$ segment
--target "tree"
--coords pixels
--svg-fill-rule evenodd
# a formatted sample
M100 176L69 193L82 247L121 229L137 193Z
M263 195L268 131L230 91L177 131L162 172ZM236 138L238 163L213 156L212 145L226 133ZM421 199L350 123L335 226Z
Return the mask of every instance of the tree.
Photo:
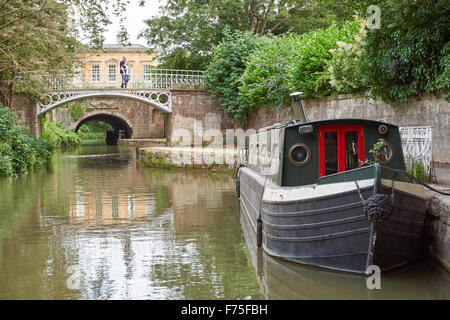
M449 60L450 21L448 18L450 14L450 8L447 0L413 0L409 1L390 0L380 3L381 11L381 28L367 31L365 51L362 58L367 66L366 75L367 81L370 85L370 90L373 95L387 102L405 101L411 97L417 97L425 93L431 93L437 90L450 88L450 82L448 70Z
M171 67L171 62L180 62L180 57L184 57L185 65L189 64L188 60L192 59L197 61L196 65L206 65L209 61L212 50L222 39L224 30L227 26L231 30L248 31L259 36L269 34L277 35L287 32L301 33L330 26L334 22L342 22L362 10L363 5L354 3L348 0L341 0L336 3L330 0L223 0L168 0L166 4L160 7L160 15L156 17L146 20L147 28L139 35L147 39L149 46L158 50L160 57L167 67Z
M0 79L4 82L16 79L16 89L27 92L33 93L38 85L43 80L36 77L36 73L48 73L55 70L70 70L73 65L77 43L68 25L66 7L56 1L32 0L27 1L19 0L4 0L0 5L0 52ZM4 97L13 92L4 93Z
M219 95L219 99L226 115L234 120L238 121L242 124L246 123L249 112L250 104L239 95L238 89L241 84L241 77L245 70L248 58L256 46L256 37L249 31L244 32L236 31L232 34L227 27L222 42L214 48L211 61L207 69L206 76L206 84L212 94Z
M72 72L77 61L76 53L86 48L77 39L83 37L90 40L91 47L97 48L102 46L103 40L102 33L110 22L107 7L112 4L114 14L121 15L128 0L0 0L0 101L5 105L10 105L14 91L20 91L31 95L42 93L46 85L45 79L41 75L48 74ZM122 34L124 41L127 37L124 29Z
M129 0L59 0L59 2L65 6L68 14L71 18L71 23L76 26L79 40L89 42L90 46L96 49L101 49L104 41L104 34L111 23L110 14L119 18L120 31L119 34L123 43L127 44L129 39L127 31L124 25L125 15ZM141 7L145 4L145 0L141 0L139 3Z

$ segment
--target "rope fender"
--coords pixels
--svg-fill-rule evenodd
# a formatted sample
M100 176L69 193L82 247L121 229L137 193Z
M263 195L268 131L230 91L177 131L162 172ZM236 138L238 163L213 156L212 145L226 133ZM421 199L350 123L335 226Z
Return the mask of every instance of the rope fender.
M369 221L373 222L377 222L379 220L388 220L392 211L393 207L394 199L394 182L392 179L392 191L391 196L385 195L387 194L378 193L372 196L365 200L363 196L357 181L354 181L356 185L361 201L363 205L363 211Z

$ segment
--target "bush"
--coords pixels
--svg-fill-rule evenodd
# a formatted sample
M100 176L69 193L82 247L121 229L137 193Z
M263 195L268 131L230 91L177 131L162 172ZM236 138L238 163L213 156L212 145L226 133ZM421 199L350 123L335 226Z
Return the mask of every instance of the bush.
M17 175L41 167L47 162L51 155L51 148L49 144L35 137L27 132L24 126L17 124L17 116L8 109L0 106L0 175Z
M242 78L241 95L255 108L261 105L266 105L280 107L284 104L290 104L289 94L295 91L303 91L305 98L316 98L326 96L334 92L329 80L329 74L327 68L327 63L331 58L331 49L337 48L337 41L348 42L354 41L354 35L358 33L360 21L345 23L341 29L335 25L325 29L321 29L301 35L289 34L278 37L267 37L262 40L250 58Z
M331 58L328 62L328 70L331 87L333 87L336 94L361 93L368 90L367 78L365 76L366 65L364 65L365 60L361 59L364 53L365 37L367 32L365 23L361 23L361 27L359 33L354 36L354 38L347 42L339 41L337 43L337 49L330 49Z
M293 34L288 34L278 37L265 37L261 39L253 54L251 55L241 81L240 93L248 103L252 106L252 111L261 105L280 106L289 101L289 90L286 86L285 82L289 69L293 64L295 49L300 46L300 36Z
M381 10L381 28L368 31L366 41L364 58L367 64L366 72L371 88L371 94L388 102L405 101L409 98L419 96L425 93L431 93L437 90L449 88L449 80L448 73L449 63L448 58L449 54L448 43L450 36L449 30L450 26L450 7L447 0L434 0L410 1L388 0L379 3Z
M360 21L347 22L341 29L334 25L324 30L319 30L303 35L301 41L300 47L295 50L295 59L288 75L288 86L291 92L296 91L300 91L304 92L304 98L318 98L331 95L336 92L331 85L327 66L327 62L331 59L331 54L330 50L338 48L338 42L350 43L354 41L354 37L359 31L360 25Z
M81 142L80 137L74 132L70 130L66 130L63 126L57 123L50 122L46 117L41 118L42 130L42 138L46 141L48 141L53 148L69 149L78 146Z
M245 68L248 57L254 49L256 45L256 39L252 33L236 31L230 34L229 30L225 30L224 38L220 44L214 48L211 61L207 69L206 76L206 85L211 93L218 96L222 107L224 109L225 115L244 124L246 123L248 114L252 111L248 102L241 97L238 93L238 89L241 84L240 80Z
M420 161L416 161L418 160L411 159L408 164L406 170L407 168L407 172L420 180L425 182L429 182L430 179L429 179L428 175L425 171L424 164Z

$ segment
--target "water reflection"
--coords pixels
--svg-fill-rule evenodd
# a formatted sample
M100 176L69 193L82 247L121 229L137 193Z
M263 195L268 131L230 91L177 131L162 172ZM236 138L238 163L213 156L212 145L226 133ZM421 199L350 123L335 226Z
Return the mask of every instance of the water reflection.
M245 227L245 219L240 224L239 206L234 194L234 184L230 175L191 171L170 171L144 168L136 164L134 149L95 145L56 156L49 171L43 171L13 179L0 179L0 299L261 299L350 299L407 298L450 299L450 281L448 275L429 260L382 275L382 291L368 291L365 286L366 278L305 267L273 258L257 250ZM75 291L68 284L75 277L80 281Z
M260 298L258 285L239 223L237 203L235 199L230 175L147 169L136 165L134 150L103 146L85 148L57 157L50 173L32 175L12 181L0 180L0 187L6 196L0 198L0 222L11 222L3 224L0 230L0 299L133 299L140 298L163 299L243 299ZM79 279L78 290L71 290L67 283L74 277Z
M256 248L256 238L245 214L241 211L240 219L245 238L252 258L252 262L256 270L261 292L265 299L287 300L300 299L450 299L450 275L428 257L407 266L388 272L382 273L381 280L381 290L368 290L366 284L366 277L355 274L331 271L319 268L302 265L270 256L260 248Z

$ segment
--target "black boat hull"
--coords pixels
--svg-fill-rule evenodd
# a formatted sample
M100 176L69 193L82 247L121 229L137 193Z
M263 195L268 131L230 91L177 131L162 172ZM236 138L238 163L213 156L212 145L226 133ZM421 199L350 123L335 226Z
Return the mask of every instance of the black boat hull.
M254 232L258 235L258 219L262 224L261 236L262 248L271 255L292 261L332 269L360 273L368 273L368 267L375 265L384 271L405 264L422 254L426 201L420 194L420 188L400 174L392 175L392 170L382 167L360 169L357 180L352 181L352 174L343 173L338 175L330 183L302 188L277 188L268 184L266 180L247 168L242 168L239 174L241 207L246 215ZM394 179L394 197L393 208L388 219L371 222L364 213L362 201L355 182L358 181L363 199L368 199L376 192L392 195L392 179Z

